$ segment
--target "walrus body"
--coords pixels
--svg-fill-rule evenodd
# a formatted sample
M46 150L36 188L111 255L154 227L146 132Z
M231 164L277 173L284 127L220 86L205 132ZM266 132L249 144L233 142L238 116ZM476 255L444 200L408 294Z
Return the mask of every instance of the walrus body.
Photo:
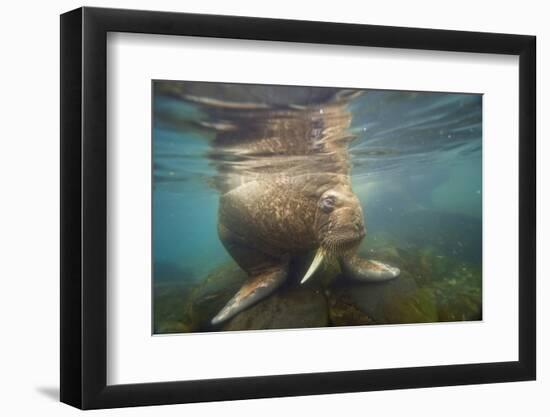
M346 105L357 91L325 88L225 85L217 89L217 84L194 83L172 92L198 104L216 122L202 124L215 130L210 157L218 172L214 185L220 191L218 233L224 246L239 266L247 272L249 279L212 320L214 325L227 320L273 292L287 279L292 258L316 252L313 263L302 279L302 283L309 279L326 257L336 258L345 274L351 278L364 281L379 281L397 277L400 270L378 262L361 259L354 254L366 233L361 205L351 186L348 144L354 137L348 133L351 117Z

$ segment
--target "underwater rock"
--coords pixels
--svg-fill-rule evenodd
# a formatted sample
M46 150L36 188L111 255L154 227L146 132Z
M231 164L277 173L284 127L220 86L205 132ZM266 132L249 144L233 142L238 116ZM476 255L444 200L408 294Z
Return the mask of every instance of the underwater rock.
M328 326L328 319L327 302L320 287L307 287L295 285L291 285L277 292L237 315L222 328L226 331L239 330L278 329L324 327Z
M153 302L154 314L153 331L155 334L174 333L180 333L190 331L184 317L185 301L191 288L190 284L162 283L164 284L156 284L154 288L154 297Z
M237 330L247 330L270 329L325 327L329 325L327 300L324 294L325 288L329 286L340 272L339 264L334 260L325 262L322 268L316 271L314 278L304 285L298 284L312 261L308 257L294 259L291 267L292 271L283 287L259 303L240 313L221 328L226 331Z
M412 276L406 271L402 270L400 278L387 282L368 284L352 283L343 277L328 291L329 311L332 325L338 326L368 324L395 324L437 321L438 317L434 298L428 289L418 287Z
M211 329L210 321L241 286L243 282L247 279L246 273L233 262L227 262L210 273L205 279L201 281L190 291L189 295L185 301L184 320L190 331L205 331Z
M247 278L246 273L233 262L229 262L216 269L194 287L185 301L185 307L183 323L189 331L203 331L222 330L226 331L289 328L327 327L328 323L328 305L323 290L339 272L339 265L335 262L327 262L325 266L317 272L314 280L306 285L299 285L299 279L307 265L307 258L293 264L293 273L285 285L272 295L240 313L221 327L211 325L211 320L240 287Z
M433 291L429 288L418 288L416 291L404 294L400 294L387 299L383 306L385 319L387 324L423 323L431 323L439 321L436 301Z
M233 262L229 262L213 270L205 279L198 282L188 292L186 297L182 297L177 300L163 299L170 305L162 306L164 310L177 310L168 319L163 314L163 326L159 328L159 333L190 332L197 332L217 330L241 330L291 328L324 327L328 325L328 312L327 303L323 293L323 283L328 283L339 270L335 266L330 264L324 269L319 272L315 282L310 285L300 286L297 280L290 280L286 285L271 296L237 315L221 328L211 325L211 320L240 287L247 278L247 274Z
M379 239L372 244L362 245L359 252L366 257L374 257L384 262L389 262L401 268L401 275L393 281L377 283L362 283L350 280L341 273L337 262L328 262L304 285L299 285L299 279L308 263L308 258L302 263L293 264L293 272L289 280L274 294L238 314L220 327L211 325L211 320L247 279L246 273L233 262L228 262L212 271L207 277L191 286L164 284L155 287L155 333L179 333L223 330L228 331L336 326L418 323L481 319L481 267L460 261L453 257L441 255L435 247L413 248L404 249L389 245L385 239Z
M330 324L333 326L368 325L376 323L350 299L345 296L342 293L340 296L334 297L330 297L328 301L329 305L329 314Z
M434 312L434 303L426 299L424 292L419 290L416 278L411 272L411 265L414 257L408 256L408 252L397 248L387 235L379 233L371 237L368 243L360 248L359 254L366 258L373 258L397 266L402 270L400 276L392 281L376 283L359 283L351 281L341 274L334 280L327 290L327 295L329 302L329 313L331 325L339 326L419 322L438 320ZM417 305L428 301L428 305Z
M471 264L459 261L455 258L442 255L433 247L427 247L420 249L403 249L392 247L367 247L361 249L367 254L391 263L401 268L401 275L395 280L383 283L364 284L351 282L341 275L333 281L327 291L329 314L331 325L340 326L375 324L395 324L474 320L481 320L481 268Z

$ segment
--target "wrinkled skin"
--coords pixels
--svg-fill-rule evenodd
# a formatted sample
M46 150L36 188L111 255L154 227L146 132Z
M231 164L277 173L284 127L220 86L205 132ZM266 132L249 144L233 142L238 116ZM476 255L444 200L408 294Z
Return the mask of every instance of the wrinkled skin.
M307 281L327 257L338 259L344 274L353 279L364 281L377 281L395 278L400 270L375 261L364 260L356 256L356 251L366 232L361 204L351 188L348 146L353 137L348 131L352 119L347 107L349 100L358 95L357 91L326 88L267 86L207 83L164 84L167 94L195 103L212 121L201 122L201 128L213 129L210 158L218 173L213 185L220 191L218 231L221 242L238 265L247 272L249 279L212 321L215 326L229 319L275 291L288 277L290 264L293 258L315 253L314 261L301 282ZM187 129L198 128L190 124Z

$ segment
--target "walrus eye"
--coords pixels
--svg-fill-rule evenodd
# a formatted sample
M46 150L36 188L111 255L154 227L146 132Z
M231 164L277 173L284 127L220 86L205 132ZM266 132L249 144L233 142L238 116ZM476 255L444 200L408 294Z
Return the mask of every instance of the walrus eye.
M333 195L322 198L319 203L319 206L322 211L326 213L332 212L335 206L335 198Z

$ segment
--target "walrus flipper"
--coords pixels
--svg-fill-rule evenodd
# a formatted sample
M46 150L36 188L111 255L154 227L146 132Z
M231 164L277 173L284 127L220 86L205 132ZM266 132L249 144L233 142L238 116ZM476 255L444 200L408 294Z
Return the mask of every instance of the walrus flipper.
M282 267L263 271L255 275L251 276L241 288L212 320L211 324L216 325L229 319L269 295L283 283L287 276L287 269Z
M400 269L378 261L364 259L357 256L351 256L349 257L342 257L339 259L342 272L346 277L363 282L380 282L390 280L398 277L400 273Z

